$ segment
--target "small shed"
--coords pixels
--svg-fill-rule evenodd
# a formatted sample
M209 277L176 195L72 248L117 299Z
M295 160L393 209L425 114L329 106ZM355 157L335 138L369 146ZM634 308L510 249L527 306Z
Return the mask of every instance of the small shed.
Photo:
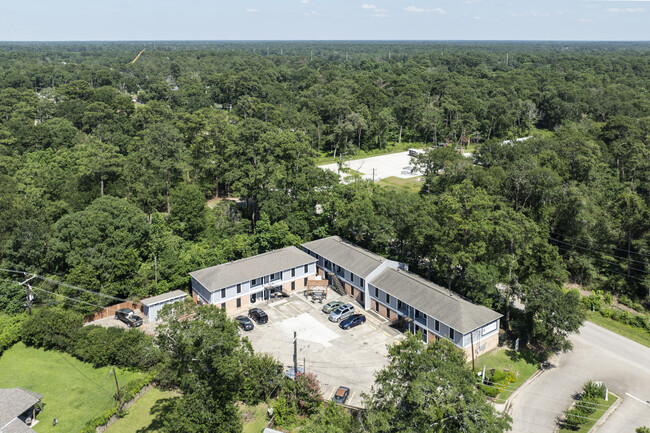
M150 323L157 320L158 314L163 307L168 304L183 300L187 296L187 293L181 290L177 290L141 300L143 314L146 316Z

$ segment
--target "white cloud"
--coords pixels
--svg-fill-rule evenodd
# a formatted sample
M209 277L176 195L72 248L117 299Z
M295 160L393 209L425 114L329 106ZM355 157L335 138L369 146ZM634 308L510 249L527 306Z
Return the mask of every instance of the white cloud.
M312 10L308 12L306 12L302 15L307 16L314 16L318 15L318 12L317 12L313 10Z
M643 12L646 10L643 8L610 8L605 10L605 12L612 13L634 13Z
M364 4L360 7L363 9L370 11L372 17L386 17L390 16L388 14L389 10L387 9L377 8L377 6L372 4Z
M404 9L408 12L419 13L431 13L446 14L446 12L441 8L429 9L419 8L415 6L409 6Z
M309 0L301 0L301 3L305 4L309 3Z
M246 11L248 13L255 13L259 12L259 9L249 8L247 8Z
M478 21L479 20L483 19L479 16L474 16L473 19Z
M533 11L526 11L528 12L518 13L510 13L511 16L520 18L523 17L547 17L550 15L549 13Z
M588 22L592 22L592 19L586 18L581 18L580 17L579 22L587 23Z

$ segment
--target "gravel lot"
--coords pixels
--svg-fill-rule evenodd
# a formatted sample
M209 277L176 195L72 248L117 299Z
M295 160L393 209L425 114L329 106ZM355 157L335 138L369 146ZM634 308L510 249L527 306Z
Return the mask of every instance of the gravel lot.
M268 353L275 357L288 369L293 365L293 331L297 332L299 366L305 365L306 371L314 373L319 380L324 398L330 400L338 386L347 386L352 390L347 403L356 406L362 406L361 392L369 392L374 380L374 373L386 365L387 344L403 338L402 334L389 326L387 321L368 312L363 312L367 319L366 323L346 331L341 330L337 324L328 321L328 315L321 312L322 305L332 300L351 301L349 297L330 292L327 300L322 303L312 303L301 294L296 294L282 300L256 305L264 310L270 318L266 325L256 325L252 331L244 333L250 340L255 350ZM360 306L356 305L358 312L362 312Z
M347 161L343 165L351 169L362 173L362 179L373 179L373 168L374 170L374 180L377 181L388 177L409 178L419 175L411 172L412 167L410 162L411 158L406 151L392 154ZM338 164L333 163L320 166L320 168L329 170L338 173Z

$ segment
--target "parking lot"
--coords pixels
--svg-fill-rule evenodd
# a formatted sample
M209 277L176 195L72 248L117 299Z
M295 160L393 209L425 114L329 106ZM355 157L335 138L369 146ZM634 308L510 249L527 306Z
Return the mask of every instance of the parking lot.
M117 319L113 316L109 316L104 318L92 321L85 324L85 326L90 325L97 325L105 327L120 327L128 330L128 326L123 322ZM155 331L156 327L161 323L159 322L149 322L142 312L139 310L134 310L134 314L135 314L143 318L143 325L137 328L146 333L150 335L155 335Z
M361 178L377 181L389 177L396 177L404 179L418 176L418 173L412 173L411 157L408 152L400 152L391 154L365 158L361 159L345 161L344 166L361 173ZM320 168L332 171L338 174L339 168L337 162L320 166Z
M374 382L374 374L387 364L387 345L404 337L400 332L390 327L386 320L369 312L365 312L347 296L340 296L331 290L326 300L321 303L313 303L301 294L296 294L284 299L256 305L267 313L269 320L266 325L256 325L252 331L241 333L248 337L256 351L268 353L277 359L288 369L293 365L293 332L297 332L298 365L307 371L315 374L319 381L324 398L330 400L338 386L345 386L351 389L347 404L362 407L361 393L369 392ZM327 314L320 311L324 304L333 300L353 303L357 311L363 313L367 319L365 323L346 331L340 329L337 323L329 322Z

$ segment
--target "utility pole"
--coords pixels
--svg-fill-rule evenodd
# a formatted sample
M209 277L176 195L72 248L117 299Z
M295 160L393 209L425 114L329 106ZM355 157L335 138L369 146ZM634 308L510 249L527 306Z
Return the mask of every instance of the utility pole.
M293 361L294 371L294 379L297 374L297 334L295 330L294 332L294 341L293 339L294 347Z
M118 382L116 374L115 367L113 367L113 371L117 390L117 395L119 403L119 407L121 410L122 404L121 393L120 391Z
M313 61L313 50L311 50L310 53L310 61Z
M30 317L32 313L31 303L32 297L32 289L30 285L28 283L29 281L36 277L36 275L32 275L34 276L28 278L27 275L28 275L25 271L24 274L25 281L24 282L18 284L22 285L25 285L26 291L26 297L28 310Z
M509 66L509 53L506 53L506 66Z
M471 341L472 360L472 370L475 371L475 361L474 350L473 331L470 333Z

